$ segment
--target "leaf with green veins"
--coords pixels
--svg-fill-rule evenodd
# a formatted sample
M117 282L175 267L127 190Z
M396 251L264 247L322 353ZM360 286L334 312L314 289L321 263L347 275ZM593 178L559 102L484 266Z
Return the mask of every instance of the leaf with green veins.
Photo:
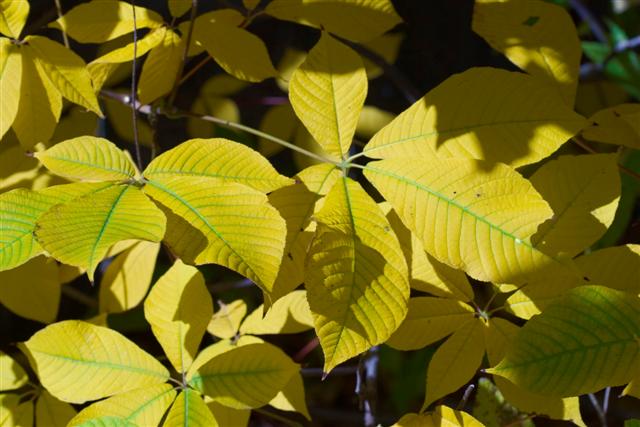
M0 33L15 39L18 39L27 20L30 8L28 0L0 0Z
M82 136L61 142L46 150L34 154L51 172L64 177L78 180L93 181L123 181L133 178L136 173L135 167L125 152L106 139L90 136Z
M151 290L144 303L144 314L151 327L153 334L161 345L170 362L179 373L183 373L187 371L194 359L201 341L213 312L213 307L211 297L205 285L203 275L194 267L185 265L178 259L174 264L156 283Z
M571 396L594 392L605 387L626 384L637 374L638 361L640 357L640 300L637 296L599 286L583 286L572 290L565 296L552 303L539 315L527 322L512 341L504 359L496 366L486 371L504 377L527 390L535 393L558 397ZM616 363L611 362L614 353Z
M36 333L27 341L20 345L42 384L52 395L63 401L74 403L82 403L156 383L164 383L169 377L169 372L153 357L145 352L118 332L82 321L68 320L49 325Z
M163 424L163 427L218 427L218 423L198 392L185 387L178 396L172 405Z
M318 227L308 255L305 285L307 290L307 297L314 319L314 325L325 357L324 372L327 373L337 365L387 340L400 324L406 315L409 289L407 265L399 243L380 208L358 183L347 178L337 182L327 196L322 208L315 216Z
M267 160L257 152L242 144L223 138L195 139L189 140L168 151L163 153L152 161L143 172L145 178L152 180L160 180L175 177L193 177L210 178L212 184L224 184L236 182L266 193L293 183L291 179L280 175Z
M218 354L188 373L187 378L189 385L218 402L238 409L249 408L256 408L267 404L281 390L287 385L293 375L299 370L299 366L278 348L268 343L256 343L236 347Z
M276 209L269 205L265 195L249 187L235 183L221 184L216 178L186 177L163 177L149 180L143 190L162 206L168 218L167 232L164 241L174 252L186 262L200 264L213 263L225 266L252 280L266 292L271 290L276 277L283 253L286 230L286 226Z
M289 87L290 100L295 112L313 137L328 154L343 159L348 154L367 92L367 79L362 60L354 51L323 31L319 41L311 51L302 65L293 73Z
M164 237L166 220L164 214L144 194L139 188L127 185L112 185L107 188L53 207L39 217L35 233L36 238L42 247L55 258L67 264L85 268L91 281L96 267L104 257L111 246L121 240L136 239L158 242Z

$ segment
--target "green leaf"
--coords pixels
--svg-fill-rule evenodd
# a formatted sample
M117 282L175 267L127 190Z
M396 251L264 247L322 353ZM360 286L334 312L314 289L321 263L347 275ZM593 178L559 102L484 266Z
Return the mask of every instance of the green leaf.
M366 156L374 158L442 158L457 157L472 158L505 163L517 167L536 162L552 153L587 124L586 120L565 104L553 87L534 77L493 68L474 68L449 78L402 113L375 135L362 151Z
M168 413L162 427L218 427L218 424L213 415L198 392L185 388L177 397Z
M190 370L187 377L190 386L210 397L214 400L225 405L239 409L246 408L256 408L266 404L281 390L288 384L291 378L300 369L294 362L278 348L268 343L253 343L233 348L215 355L207 361L198 365L194 364L197 369Z
M82 403L157 383L164 383L169 377L169 372L155 359L119 333L107 328L80 321L68 320L49 325L35 334L21 346L43 386L54 396L61 400L73 403Z
M239 143L223 138L193 139L185 142L155 158L147 167L144 172L145 177L152 180L176 177L196 177L211 178L209 182L218 185L236 182L266 193L293 183L291 179L280 175L267 160L254 150Z
M574 396L594 392L605 387L626 384L636 375L640 353L640 299L629 294L599 286L583 286L575 289L551 304L538 316L526 323L513 340L503 360L487 372L502 376L529 391L550 396Z
M28 0L0 0L0 33L12 38L18 39L27 20L30 8Z
M159 242L164 237L166 220L162 212L136 187L125 185L111 185L105 189L53 207L38 219L36 233L36 237L43 248L56 259L67 264L85 268L90 279L93 280L93 274L97 265L104 257L111 246L120 241L130 239L138 239Z
M59 143L45 151L38 152L34 154L50 171L58 175L73 179L91 181L123 181L134 177L136 173L135 167L125 152L106 139L90 136L82 136Z
M9 39L0 37L0 89L2 93L0 100L0 138L2 138L9 129L14 121L16 117L19 107L22 75L22 58L17 46L13 45Z
M337 158L344 159L349 151L367 92L367 78L361 58L352 50L328 34L323 32L319 41L310 52L305 61L293 74L289 86L290 100L294 110L314 138L327 153Z
M143 190L162 205L168 217L168 224L165 242L174 252L186 262L199 264L214 263L225 266L251 279L268 292L272 288L282 258L287 226L276 210L269 204L265 195L249 187L236 183L222 184L215 178L185 177L163 177L150 180Z
M212 300L200 272L194 267L188 266L177 260L174 264L156 283L151 290L144 304L145 319L150 323L153 333L161 345L169 360L178 372L185 373L189 368L194 359L201 341L213 312Z
M399 243L380 208L358 183L347 178L337 182L327 196L323 208L314 216L319 225L308 256L305 285L307 289L307 297L314 319L314 325L325 357L324 372L328 372L340 363L365 351L375 345L383 343L398 327L406 315L409 290L407 265Z
M96 0L78 5L54 22L49 25L65 32L72 38L82 43L102 43L132 32L134 27L134 13L132 4L122 1L111 1ZM135 6L135 23L138 30L145 28L156 28L164 24L162 17L154 11L141 7Z
M105 416L122 418L134 425L145 426L154 426L159 424L164 414L176 396L176 392L170 384L158 384L149 386L143 386L134 390L118 394L109 398L93 404L85 408L72 419L67 427L74 427L85 426L89 421Z

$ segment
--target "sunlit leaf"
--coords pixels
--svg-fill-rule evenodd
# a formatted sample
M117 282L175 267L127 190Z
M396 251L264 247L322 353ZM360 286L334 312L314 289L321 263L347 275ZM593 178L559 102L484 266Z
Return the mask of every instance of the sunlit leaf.
M198 392L185 387L178 396L171 407L163 424L163 427L216 427L219 425L211 412Z
M256 309L245 319L240 328L240 333L245 334L259 335L268 334L281 334L296 333L311 329L313 328L313 318L310 311L306 296L306 291L298 290L289 293L276 301L269 309L263 318L264 307L260 306Z
M296 373L292 377L288 384L269 402L269 405L284 411L293 411L298 412L305 416L308 420L311 420L307 407L305 397L305 392L302 377L300 373Z
M0 90L2 93L0 100L0 138L2 138L11 126L18 112L20 96L22 72L22 59L17 46L13 45L9 39L0 36ZM4 3L10 3L10 1L4 0L2 6L4 9Z
M27 17L30 9L28 0L2 0L0 3L0 33L13 38L18 39L27 20Z
M437 406L433 412L420 414L409 414L405 415L395 424L391 427L484 427L483 424L470 415L461 411L457 411L445 406Z
M209 409L220 426L248 427L249 423L249 419L251 414L251 409L237 409L226 406L212 400L205 395L205 401Z
M4 391L17 389L26 384L29 380L28 376L24 369L12 358L8 355L0 351L0 391Z
M218 301L219 306L219 310L214 313L208 324L207 329L208 332L217 337L224 339L230 339L235 337L238 332L241 323L247 312L247 307L245 302L241 300L236 300L228 304Z
M143 65L138 86L138 93L139 101L143 104L148 104L163 96L168 94L173 88L177 78L179 78L178 74L184 50L180 37L174 32L170 30L166 30L164 37L161 43L154 47L151 51Z

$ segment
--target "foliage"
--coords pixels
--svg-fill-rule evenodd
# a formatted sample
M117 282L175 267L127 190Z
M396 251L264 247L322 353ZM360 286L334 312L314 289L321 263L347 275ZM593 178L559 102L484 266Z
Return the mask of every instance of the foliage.
M472 29L522 71L479 66L451 76L396 116L368 104L369 80L384 72L363 50L393 63L400 38L390 31L402 21L390 0L244 0L241 8L198 8L198 1L168 0L168 14L116 0L95 0L75 6L49 24L45 35L24 34L30 7L28 0L0 0L0 177L0 302L16 315L46 324L26 340L0 354L2 425L136 426L185 426L248 425L251 411L280 419L264 405L311 419L305 398L304 370L277 337L312 330L323 352L323 379L349 360L359 357L358 380L383 343L398 352L432 348L420 413L394 414L397 426L484 425L471 415L440 403L480 377L474 411L484 424L531 425L530 417L544 416L583 425L579 396L625 385L622 394L640 398L640 245L606 244L606 235L628 224L637 185L620 179L621 169L637 179L640 175L624 166L640 149L640 103L597 107L588 118L575 111L582 47L590 58L598 48L582 44L571 17L564 8L541 0L475 0ZM246 27L265 16L313 28L320 36L308 53L288 51L276 66L265 43ZM266 112L258 130L239 123L240 111L232 96L272 77L289 97ZM86 295L68 284L84 274L99 287L97 303L89 298L87 316L59 316L61 294ZM212 58L223 71L203 85L189 112L174 107L182 83ZM185 119L192 138L159 152L157 118ZM213 302L222 275L257 285L264 301L257 307L241 294ZM640 62L633 52L617 53L608 46L600 62L608 74L620 77L626 63ZM134 155L96 129L96 115L105 127L103 112L121 138L134 144ZM138 311L144 338L116 326L115 317ZM108 88L129 79L136 97ZM100 44L88 65L75 50L88 57L82 44ZM366 390L360 394L367 419L371 404ZM278 160L283 147L294 151L291 161ZM569 147L574 143L591 151L577 156ZM87 110L68 109L62 98ZM142 62L139 78L129 75ZM185 72L195 57L203 61Z

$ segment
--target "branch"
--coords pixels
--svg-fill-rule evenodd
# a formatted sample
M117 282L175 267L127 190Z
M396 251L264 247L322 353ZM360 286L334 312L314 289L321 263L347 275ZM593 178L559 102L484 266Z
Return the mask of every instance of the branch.
M137 164L139 171L143 171L138 134L136 103L136 85L137 51L137 30L136 11L135 0L132 0L131 4L133 16L133 60L132 65L131 88L129 103L131 107L132 115L132 122L135 151Z
M185 45L181 61L171 93L168 99L168 104L169 108L173 105L177 92L179 86L182 81L182 76L187 59L190 46L197 12L198 0L192 0L192 3L190 17L190 23L188 29L187 35L185 41Z
M377 380L379 359L378 346L374 346L361 358L361 362L357 374L357 380L355 392L358 396L360 403L360 409L364 411L364 427L374 427L377 425L375 416L377 404ZM364 379L362 375L364 372Z
M569 0L569 4L576 12L580 16L581 20L588 24L595 38L599 41L603 43L608 43L608 39L605 32L603 28L599 22L593 14L581 0Z

